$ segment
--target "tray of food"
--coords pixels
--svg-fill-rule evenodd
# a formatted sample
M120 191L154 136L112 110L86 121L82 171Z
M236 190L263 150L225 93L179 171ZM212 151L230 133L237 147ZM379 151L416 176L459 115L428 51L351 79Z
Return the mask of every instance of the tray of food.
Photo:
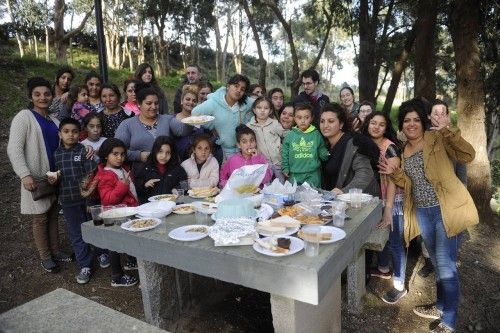
M291 206L282 207L276 211L282 216L288 216L300 221L301 224L315 224L320 225L329 223L332 219L328 217L324 217L320 215L320 211L312 207L308 207L301 203Z
M181 122L191 125L200 125L205 124L214 120L216 118L213 116L205 115L201 115L199 116L192 116L181 119Z
M212 197L218 194L220 190L216 187L199 187L197 188L193 188L189 190L188 191L188 195L193 198L207 198Z
M154 228L161 224L161 220L157 218L142 218L140 219L135 219L121 224L121 228L128 231L136 232L149 230Z
M148 201L152 202L165 200L170 201L174 201L176 200L178 196L174 194L162 194L160 195L156 195L148 198Z
M272 256L276 257L292 255L300 251L304 248L304 242L300 239L296 237L287 236L278 238L272 237L268 237L260 239L255 239L255 243L253 244L253 248L255 251L268 256Z

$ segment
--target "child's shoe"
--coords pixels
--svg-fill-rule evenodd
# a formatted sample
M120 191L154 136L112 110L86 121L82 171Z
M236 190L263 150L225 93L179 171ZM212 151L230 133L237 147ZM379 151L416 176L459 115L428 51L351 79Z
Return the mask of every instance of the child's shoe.
M89 282L91 275L91 269L88 267L83 267L82 269L81 267L80 273L76 276L77 283L81 284L85 284Z
M51 258L47 259L45 259L41 261L41 265L44 270L51 273L55 273L59 271L59 267L57 263Z
M137 278L125 274L118 278L113 278L111 282L111 286L114 287L129 287L134 285L137 284L138 280Z
M61 251L59 251L59 252L52 255L53 260L60 262L72 262L73 260L73 256L65 253Z
M102 253L100 256L99 254L98 261L101 268L106 268L110 266L110 262L109 255L106 253Z

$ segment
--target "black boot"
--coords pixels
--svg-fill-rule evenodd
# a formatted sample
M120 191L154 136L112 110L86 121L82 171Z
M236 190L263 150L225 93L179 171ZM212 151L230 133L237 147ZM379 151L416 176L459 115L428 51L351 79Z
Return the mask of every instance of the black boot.
M425 278L429 276L430 274L434 272L434 268L430 258L423 258L425 259L425 263L423 267L419 270L417 274L422 277Z

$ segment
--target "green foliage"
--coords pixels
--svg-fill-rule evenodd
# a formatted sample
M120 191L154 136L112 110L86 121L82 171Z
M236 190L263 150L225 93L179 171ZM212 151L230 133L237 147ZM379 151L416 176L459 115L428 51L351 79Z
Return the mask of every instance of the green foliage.
M500 159L495 159L491 161L491 171L492 185L494 188L494 192L497 187L500 187Z

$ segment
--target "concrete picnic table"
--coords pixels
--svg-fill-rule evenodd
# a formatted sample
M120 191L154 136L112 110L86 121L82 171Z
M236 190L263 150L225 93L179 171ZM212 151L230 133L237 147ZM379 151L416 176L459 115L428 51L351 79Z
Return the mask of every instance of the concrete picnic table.
M129 232L116 225L109 227L93 225L92 221L82 224L83 237L86 242L99 247L131 255L137 257L145 317L148 323L163 328L170 328L180 316L176 303L184 301L181 295L188 292L182 282L187 272L236 284L270 293L273 325L276 332L341 332L341 274L348 266L348 304L354 311L359 310L365 282L364 267L364 245L380 220L382 212L382 203L378 200L373 200L359 209L350 209L346 212L351 218L345 222L346 239L330 244L320 245L319 255L315 257L306 257L303 251L293 255L281 257L269 257L254 251L252 246L214 247L213 240L208 237L198 241L188 242L176 241L167 236L170 231L184 225L195 224L195 215L180 215L172 214L166 217L164 223L152 230L141 232Z

